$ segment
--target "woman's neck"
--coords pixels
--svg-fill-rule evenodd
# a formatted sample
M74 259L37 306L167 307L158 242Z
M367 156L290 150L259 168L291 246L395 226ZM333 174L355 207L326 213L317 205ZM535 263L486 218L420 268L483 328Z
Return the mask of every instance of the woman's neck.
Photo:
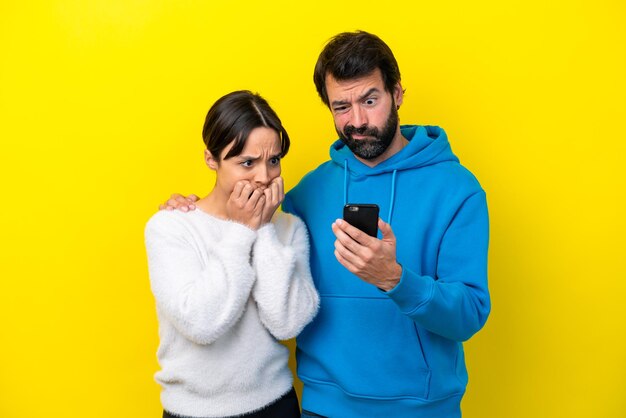
M196 207L204 212L216 217L224 219L228 219L226 208L227 199L224 197L214 188L209 194L195 203Z

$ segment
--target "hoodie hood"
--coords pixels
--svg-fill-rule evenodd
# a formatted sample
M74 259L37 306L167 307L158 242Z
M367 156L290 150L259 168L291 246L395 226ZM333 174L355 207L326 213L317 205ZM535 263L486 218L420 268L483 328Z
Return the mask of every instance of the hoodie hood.
M459 162L458 158L453 154L445 132L442 128L435 126L402 125L401 133L409 142L402 150L374 167L369 167L357 159L349 148L340 140L335 141L331 146L330 151L331 160L342 167L348 166L351 175L374 175L422 167L431 165L446 161Z
M349 148L340 139L331 145L330 154L332 162L344 168L344 205L349 202L349 193L350 177L373 176L391 173L389 204L389 211L385 222L392 224L393 209L395 201L396 183L396 176L400 171L424 167L447 161L459 162L458 158L453 154L445 132L442 128L434 126L403 125L400 132L409 142L403 149L386 160L373 167L369 167L357 159Z

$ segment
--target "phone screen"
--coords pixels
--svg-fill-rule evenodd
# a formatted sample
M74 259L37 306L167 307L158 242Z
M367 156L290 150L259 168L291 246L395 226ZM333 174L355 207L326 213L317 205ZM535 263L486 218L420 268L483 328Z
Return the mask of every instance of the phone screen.
M343 212L343 217L345 221L371 236L376 237L377 235L378 227L379 207L375 204L345 204Z

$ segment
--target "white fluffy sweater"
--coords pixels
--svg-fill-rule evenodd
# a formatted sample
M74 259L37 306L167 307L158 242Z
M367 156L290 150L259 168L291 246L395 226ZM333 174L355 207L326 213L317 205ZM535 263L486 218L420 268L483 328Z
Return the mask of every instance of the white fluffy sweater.
M288 366L288 349L277 341L295 337L317 312L319 299L310 275L308 239L305 226L300 219L289 214L277 213L272 222L255 231L237 223L216 218L199 210L186 213L175 211L159 211L148 221L145 232L151 287L155 297L159 324L160 345L157 354L161 369L154 377L162 387L161 398L163 408L175 414L193 417L221 417L240 414L259 409L277 399L291 389L293 378Z

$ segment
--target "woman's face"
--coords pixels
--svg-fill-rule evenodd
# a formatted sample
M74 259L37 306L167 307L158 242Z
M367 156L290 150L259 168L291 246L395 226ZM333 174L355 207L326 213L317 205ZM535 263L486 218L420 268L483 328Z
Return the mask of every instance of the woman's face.
M216 187L227 199L230 195L238 181L248 182L257 188L264 189L269 185L271 181L280 176L281 172L280 160L281 148L279 136L275 130L265 127L258 127L251 131L240 154L225 160L223 158L233 146L233 141L222 151L219 162L213 158L209 152L205 149L205 157L208 166L216 172Z

